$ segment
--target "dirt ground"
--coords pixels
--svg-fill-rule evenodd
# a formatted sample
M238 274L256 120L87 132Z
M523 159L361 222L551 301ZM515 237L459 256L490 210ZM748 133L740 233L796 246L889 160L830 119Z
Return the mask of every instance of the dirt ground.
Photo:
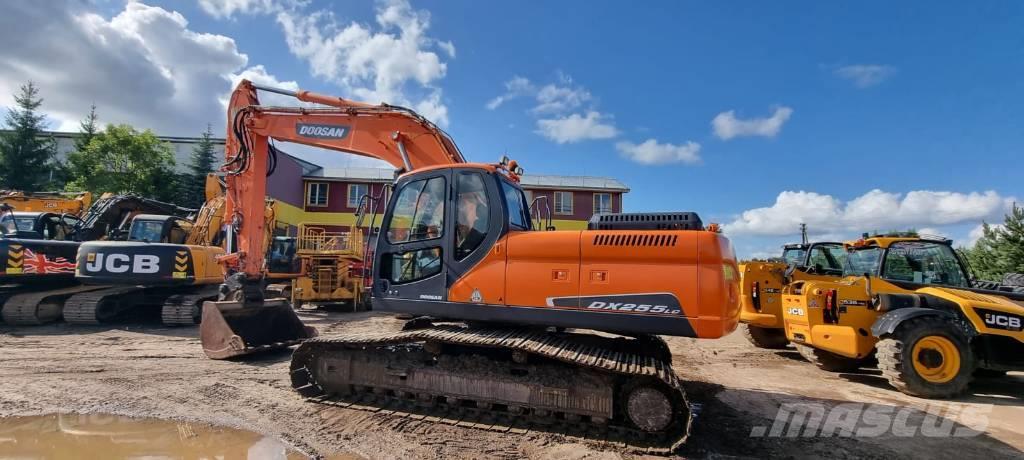
M463 428L305 402L290 388L287 373L289 352L280 352L244 361L211 361L203 356L195 328L173 328L135 323L93 328L60 324L22 329L0 325L0 416L31 415L59 412L102 413L192 420L247 429L280 438L308 455L377 458L632 458L628 452L564 434L539 431L514 434ZM674 367L684 380L691 400L701 406L694 430L683 456L701 458L771 457L776 458L1021 458L1024 441L1024 375L1014 372L1004 379L975 381L972 395L953 401L936 403L908 397L889 389L876 370L852 374L828 374L801 360L795 351L765 351L750 347L739 332L719 341L668 338L674 357ZM767 432L781 404L818 402L828 408L847 403L863 403L897 412L906 406L946 414L961 414L965 408L988 416L969 426L985 430L971 437L931 437L922 430L871 437L751 437L752 432ZM371 328L398 328L400 322L384 314L302 312L303 320L325 332ZM906 425L912 425L925 414L917 411Z

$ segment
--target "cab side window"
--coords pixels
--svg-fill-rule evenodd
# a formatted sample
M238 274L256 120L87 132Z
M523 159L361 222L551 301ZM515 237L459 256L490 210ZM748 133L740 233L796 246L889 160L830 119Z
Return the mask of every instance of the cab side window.
M462 172L457 175L457 189L456 206L457 210L455 234L455 259L461 261L474 251L483 241L488 231L489 219L488 199L484 180L480 173Z
M522 192L516 187L504 181L501 181L503 192L508 207L509 221L510 224L521 229L530 229L529 218L529 211L525 205Z
M446 185L444 177L435 177L411 182L405 185L399 193L387 233L389 243L398 243L420 241L442 237L444 223L445 201L445 189Z

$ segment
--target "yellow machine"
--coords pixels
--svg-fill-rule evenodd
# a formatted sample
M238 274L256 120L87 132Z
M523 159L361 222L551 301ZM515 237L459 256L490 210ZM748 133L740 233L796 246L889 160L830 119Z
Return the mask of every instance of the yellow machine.
M74 193L50 192L43 192L27 193L18 191L1 190L0 195L0 205L5 204L10 205L15 211L28 212L49 212L57 214L70 214L76 216L80 216L88 209L92 202L92 194L88 192Z
M781 262L749 262L738 265L741 276L740 290L741 310L740 320L745 337L754 345L760 348L777 349L786 347L789 342L786 338L782 316L782 295L788 285L794 281L825 280L841 276L845 251L842 244L837 242L817 242L813 243L797 243L785 245Z
M293 306L297 308L305 304L319 305L340 304L351 305L353 310L359 308L364 290L362 274L356 267L362 265L364 246L362 233L355 226L346 232L328 232L324 227L302 224L300 228L296 248L296 255L301 265L301 276L292 280L291 298Z
M216 298L222 277L216 258L225 253L220 229L224 214L224 195L216 177L210 174L206 184L206 203L191 220L167 215L139 214L132 219L127 241L96 241L84 243L78 249L76 279L85 284L103 284L111 287L74 295L64 303L64 320L71 323L99 324L133 308L159 304L163 323L169 325L194 324L199 318L201 302Z
M907 394L924 397L950 397L965 391L976 369L984 369L992 373L1024 369L1024 294L997 289L979 289L948 240L917 237L882 237L878 236L845 243L847 254L843 278L838 280L797 281L790 286L790 293L783 294L783 312L786 334L802 354L821 368L832 371L846 371L859 366L876 354L881 372L893 387Z

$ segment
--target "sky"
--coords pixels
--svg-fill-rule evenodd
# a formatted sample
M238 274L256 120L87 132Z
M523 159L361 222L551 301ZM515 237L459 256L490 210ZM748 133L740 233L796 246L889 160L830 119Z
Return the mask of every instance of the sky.
M1024 153L1024 3L1013 1L973 2L737 2L488 1L196 0L129 2L114 0L54 0L41 2L9 2L0 19L0 105L10 106L18 86L31 79L40 87L51 129L73 130L94 103L102 123L128 123L165 135L196 136L209 125L223 133L226 96L240 78L292 89L300 88L374 103L381 102L410 106L448 130L468 160L490 162L507 153L531 173L614 177L632 188L624 199L625 211L697 211L705 222L720 222L742 258L780 255L782 243L799 240L799 223L807 223L812 239L850 239L865 232L913 229L952 238L967 247L979 236L981 222L996 223L1024 193L1020 180ZM379 163L346 155L285 148L324 166L365 166Z

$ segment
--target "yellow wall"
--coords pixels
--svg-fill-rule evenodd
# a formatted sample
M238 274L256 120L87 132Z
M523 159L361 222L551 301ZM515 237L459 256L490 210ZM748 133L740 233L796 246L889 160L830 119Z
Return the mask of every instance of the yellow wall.
M275 211L278 223L297 227L300 224L314 224L347 226L355 223L356 217L354 213L340 212L307 212L301 208L276 200ZM556 220L551 223L559 230L579 230L586 229L587 221L567 220ZM379 223L381 215L377 217Z

